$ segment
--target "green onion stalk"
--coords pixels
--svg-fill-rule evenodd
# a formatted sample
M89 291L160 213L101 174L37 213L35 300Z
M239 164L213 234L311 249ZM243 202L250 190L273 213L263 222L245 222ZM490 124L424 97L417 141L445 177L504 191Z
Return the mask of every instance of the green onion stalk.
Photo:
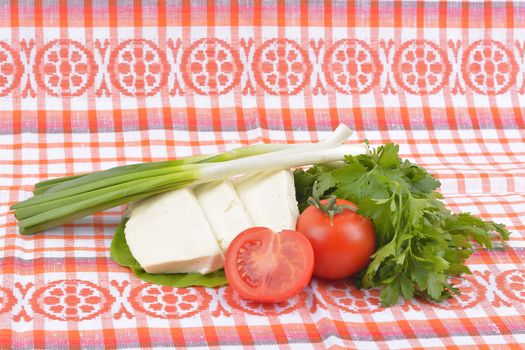
M366 145L342 145L351 134L351 130L341 124L336 129L331 136L321 142L305 144L259 144L236 149L222 153L210 155L199 155L177 160L136 164L117 167L102 171L53 179L40 182L35 185L34 196L12 206L19 224L19 232L24 235L33 234L110 208L165 192L241 174L267 171L340 161L348 154L362 154L368 151Z

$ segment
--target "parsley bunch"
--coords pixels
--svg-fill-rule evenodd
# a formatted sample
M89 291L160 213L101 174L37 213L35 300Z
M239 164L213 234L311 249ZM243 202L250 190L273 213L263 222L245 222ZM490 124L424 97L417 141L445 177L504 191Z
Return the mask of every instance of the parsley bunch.
M448 276L471 272L464 262L473 252L472 239L485 248L492 249L491 234L498 233L502 241L508 238L509 232L503 225L483 220L468 213L453 214L443 203L441 194L435 191L441 184L424 169L406 160L402 161L398 156L399 145L386 144L365 155L347 156L342 167L334 168L324 165L315 166L306 171L300 170L294 171L297 200L301 211L306 208L314 186L324 199L332 194L357 204L359 214L371 219L375 227L378 245L369 265L356 278L356 286L365 288L382 287L380 295L382 304L386 306L396 303L401 294L407 301L417 295L440 301L460 292L448 280Z

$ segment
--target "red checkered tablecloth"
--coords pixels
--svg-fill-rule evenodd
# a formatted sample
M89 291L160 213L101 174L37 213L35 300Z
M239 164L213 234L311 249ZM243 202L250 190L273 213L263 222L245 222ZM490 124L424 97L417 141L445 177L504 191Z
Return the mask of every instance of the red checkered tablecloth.
M133 1L75 0L20 2L13 0L0 2L0 349L37 349L238 346L299 348L521 348L525 342L525 8L524 2L483 1L399 1L393 2L263 1ZM109 244L123 211L119 207L31 237L20 236L8 206L31 195L32 185L39 180L126 164L221 151L256 142L303 142L322 139L341 122L356 130L353 143L367 138L373 145L391 141L401 144L401 154L427 168L440 179L447 204L454 210L466 211L506 224L512 232L508 250L478 251L467 261L473 274L457 281L463 294L438 304L417 299L388 308L380 307L377 290L356 290L350 282L313 280L302 294L278 305L264 305L243 301L229 288L169 288L143 283L109 258Z

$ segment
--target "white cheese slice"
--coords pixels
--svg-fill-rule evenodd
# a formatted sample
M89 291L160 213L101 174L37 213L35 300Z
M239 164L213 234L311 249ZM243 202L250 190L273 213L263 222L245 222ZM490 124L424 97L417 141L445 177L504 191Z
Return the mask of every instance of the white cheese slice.
M158 274L192 272L204 274L215 271L223 267L224 259L214 235L194 194L190 189L181 189L162 194L134 203L129 207L129 218L125 228L125 237L132 254L142 267L149 273L160 273Z
M286 229L295 230L297 219L299 215L298 206L295 195L295 191L293 175L290 170L279 170L279 171L260 173L239 178L235 180L234 185L241 200L254 226L262 226L267 227L276 232Z
M217 181L201 185L194 188L194 192L201 207L202 208L222 251L225 252L233 239L244 230L254 226L244 208L230 180L227 179L223 181Z

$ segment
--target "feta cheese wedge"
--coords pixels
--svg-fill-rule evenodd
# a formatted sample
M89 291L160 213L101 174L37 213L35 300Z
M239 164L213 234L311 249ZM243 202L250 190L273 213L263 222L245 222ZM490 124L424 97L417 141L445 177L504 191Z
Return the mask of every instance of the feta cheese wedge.
M251 221L235 189L230 180L227 179L223 181L217 181L201 185L194 188L194 192L201 207L209 223L222 251L225 252L234 238L244 230L254 226Z
M223 267L224 259L215 237L195 196L191 190L185 188L162 194L134 203L129 207L129 219L126 224L125 231L126 240L132 254L146 272L159 274L192 272L204 274L215 271Z
M295 230L297 219L299 215L298 206L295 195L295 191L293 175L290 170L279 170L279 171L260 173L239 178L235 180L234 185L241 200L254 226L262 226L267 227L276 232L286 229L290 229Z

